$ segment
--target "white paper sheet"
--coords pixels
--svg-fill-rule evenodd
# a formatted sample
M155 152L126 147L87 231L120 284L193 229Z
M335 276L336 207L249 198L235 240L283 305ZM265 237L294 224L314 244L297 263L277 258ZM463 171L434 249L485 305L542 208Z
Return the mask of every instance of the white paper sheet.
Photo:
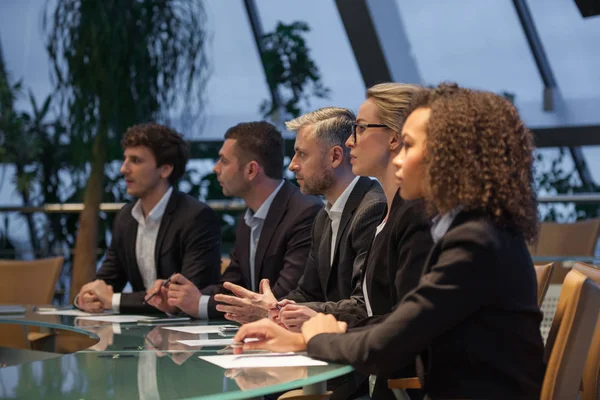
M225 346L233 344L233 338L213 339L204 338L197 340L178 340L177 342L181 343L187 346L204 346L208 347L213 346ZM256 341L259 339L251 338L246 340L246 342Z
M177 342L183 344L187 346L204 346L208 347L213 346L225 346L229 345L233 343L233 338L225 338L223 339L211 339L189 340L178 340Z
M186 333L197 334L215 333L219 333L221 327L237 327L234 325L203 325L201 326L194 326L172 327L162 327L165 329L177 331Z
M97 314L85 312L80 310L51 310L49 311L36 311L37 314L44 315L52 315L75 316L97 316L108 315L115 314L112 312L106 312L101 314Z
M270 367L286 367L309 366L323 366L328 364L326 362L312 359L306 356L300 355L293 353L261 353L263 354L229 355L207 356L200 356L199 358L225 369L234 368L247 368Z
M89 320L105 322L120 323L131 323L136 322L142 320L149 320L156 319L156 317L152 317L136 315L111 315L107 316L98 315L94 316L90 316L80 317L78 318L84 320Z

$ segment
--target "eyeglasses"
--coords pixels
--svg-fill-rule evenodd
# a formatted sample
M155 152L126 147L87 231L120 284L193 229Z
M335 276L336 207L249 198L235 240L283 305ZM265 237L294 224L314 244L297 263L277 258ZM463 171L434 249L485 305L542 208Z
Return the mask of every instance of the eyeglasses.
M357 142L357 136L360 134L364 133L367 128L389 128L387 125L383 124L360 123L359 123L353 123L352 137L355 145Z

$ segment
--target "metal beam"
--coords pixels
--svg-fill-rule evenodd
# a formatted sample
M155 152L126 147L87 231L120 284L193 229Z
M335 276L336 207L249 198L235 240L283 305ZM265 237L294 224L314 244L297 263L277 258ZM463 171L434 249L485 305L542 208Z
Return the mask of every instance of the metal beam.
M263 58L264 50L262 43L262 39L264 32L258 11L256 4L254 0L244 0L244 3L255 41L259 54L261 62L271 97L273 106L274 104L279 111L278 114L281 115L282 100L277 87L272 85L268 82L266 69Z
M526 0L513 0L513 3L529 45L531 52L534 57L540 75L544 84L543 103L543 107L544 111L553 111L555 106L555 97L559 95L557 82L552 70L550 63L546 55L544 47L538 33ZM577 171L583 184L591 190L595 187L595 183L585 161L582 150L574 146L569 146L569 150L572 156Z
M534 134L536 147L540 148L549 147L562 147L566 146L571 147L585 146L600 145L600 126L596 125L591 125L589 126L555 127L547 128L531 128Z
M557 82L552 71L551 67L545 52L544 47L538 33L530 11L525 0L513 0L513 3L523 29L531 51L542 79L546 88L557 88Z
M423 83L411 51L409 42L395 0L336 0L336 5L356 59L361 74L366 87L383 82Z

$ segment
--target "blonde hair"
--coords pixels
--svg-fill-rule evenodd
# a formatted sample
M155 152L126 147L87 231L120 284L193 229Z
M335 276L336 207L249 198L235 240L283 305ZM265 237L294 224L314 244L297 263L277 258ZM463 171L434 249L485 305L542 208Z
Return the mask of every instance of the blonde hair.
M392 83L385 83L377 84L369 88L366 93L367 99L372 99L375 103L378 109L378 115L381 123L386 125L398 134L401 134L404 123L408 115L408 109L411 103L413 96L418 92L425 89L418 85L412 84Z

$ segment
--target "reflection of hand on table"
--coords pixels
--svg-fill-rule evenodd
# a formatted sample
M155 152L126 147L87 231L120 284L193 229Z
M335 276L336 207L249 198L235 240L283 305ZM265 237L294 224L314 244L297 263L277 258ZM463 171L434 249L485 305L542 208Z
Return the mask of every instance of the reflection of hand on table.
M306 378L307 376L307 367L279 367L275 368L255 368L229 369L225 371L225 377L235 380L237 385L243 390L249 390L271 385L289 382Z
M199 350L202 346L195 346L191 347L177 342L180 340L190 340L197 339L199 335L163 329L162 327L154 327L146 336L146 343L156 350L157 356L162 357L165 355L169 354L172 361L179 365L183 364L188 358L194 354L194 350ZM176 350L182 350L179 352Z
M89 330L95 333L99 336L100 341L95 345L90 347L89 349L97 351L102 351L106 350L108 346L112 345L114 341L114 334L113 330L112 325L108 325L110 326L106 326L91 328Z

